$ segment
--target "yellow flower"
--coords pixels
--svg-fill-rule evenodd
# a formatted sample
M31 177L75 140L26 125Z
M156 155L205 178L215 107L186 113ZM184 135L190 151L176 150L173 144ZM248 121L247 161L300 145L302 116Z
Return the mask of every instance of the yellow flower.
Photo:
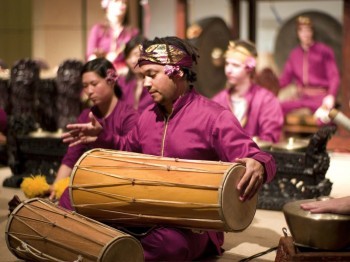
M37 176L33 176L24 178L20 186L26 197L29 198L39 197L43 196L48 193L49 189L49 185L46 180L46 177L41 175L35 175Z
M55 182L53 186L54 188L56 198L59 199L63 193L66 188L68 187L69 183L69 177L61 179L59 181Z

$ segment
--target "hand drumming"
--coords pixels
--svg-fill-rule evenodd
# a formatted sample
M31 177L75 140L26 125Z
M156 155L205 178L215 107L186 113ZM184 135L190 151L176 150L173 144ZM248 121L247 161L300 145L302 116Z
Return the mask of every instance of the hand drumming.
M246 166L246 171L237 186L237 188L240 192L240 200L243 201L251 199L258 191L264 182L264 169L263 165L259 162L251 158L244 158L240 159L236 159L235 162L243 164Z
M88 123L82 123L68 124L66 129L70 130L70 131L63 134L62 137L64 143L69 143L69 147L74 146L79 144L83 144L90 143L96 141L97 138L99 134L103 129L103 128L90 111L89 116L89 117L91 121Z

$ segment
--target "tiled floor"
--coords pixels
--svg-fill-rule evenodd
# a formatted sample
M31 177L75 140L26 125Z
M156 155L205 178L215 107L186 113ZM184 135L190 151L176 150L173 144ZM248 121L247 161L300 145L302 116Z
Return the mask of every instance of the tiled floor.
M238 233L226 233L226 237L224 247L226 251L223 256L213 261L238 261L278 245L279 240L282 235L282 228L287 226L282 212L278 211L264 210L258 209L252 223L245 231ZM331 160L331 164L326 176L333 182L333 188L330 196L336 197L348 195L350 186L350 154L340 153L330 153ZM8 214L7 207L8 202L16 193L23 201L25 198L23 194L19 189L13 189L0 187L0 230L1 234L0 243L0 262L10 262L19 261L12 254L7 247L5 240L5 234ZM252 261L274 261L276 253L274 251L265 255L255 259ZM11 175L9 168L0 168L0 178L1 186L3 179Z

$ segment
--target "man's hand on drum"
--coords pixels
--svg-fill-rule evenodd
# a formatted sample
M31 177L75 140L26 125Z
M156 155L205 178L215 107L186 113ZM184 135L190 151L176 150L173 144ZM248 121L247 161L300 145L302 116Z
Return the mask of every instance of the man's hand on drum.
M70 130L70 131L63 134L62 137L64 143L69 143L69 146L74 146L80 144L85 144L90 143L96 141L97 137L99 134L103 129L103 128L93 115L91 111L89 114L90 121L91 119L90 123L82 123L68 124L66 129Z
M258 191L264 182L265 180L265 174L263 165L259 162L251 158L242 158L240 159L236 159L235 162L245 165L246 169L245 173L244 173L237 186L237 191L238 189L240 191L240 195L239 199L242 201L248 200L252 198Z

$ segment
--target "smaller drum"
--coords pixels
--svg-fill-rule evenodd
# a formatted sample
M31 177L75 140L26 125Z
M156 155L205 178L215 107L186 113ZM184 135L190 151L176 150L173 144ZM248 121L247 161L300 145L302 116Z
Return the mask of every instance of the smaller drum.
M216 161L210 161L179 159L105 149L92 149L81 156L72 171L69 188L72 205L78 213L105 223L115 223L123 226L134 225L139 226L152 225L164 225L198 229L225 231L241 231L248 227L255 215L257 200L257 194L251 199L243 202L239 200L239 193L237 185L245 171L245 166L241 164Z
M14 209L9 218L6 228L6 242L9 249L16 257L29 261L75 261L79 262L92 261L110 262L121 261L144 261L143 250L141 244L134 237L73 212L73 213L58 207L49 201L37 198L33 198L20 204Z

